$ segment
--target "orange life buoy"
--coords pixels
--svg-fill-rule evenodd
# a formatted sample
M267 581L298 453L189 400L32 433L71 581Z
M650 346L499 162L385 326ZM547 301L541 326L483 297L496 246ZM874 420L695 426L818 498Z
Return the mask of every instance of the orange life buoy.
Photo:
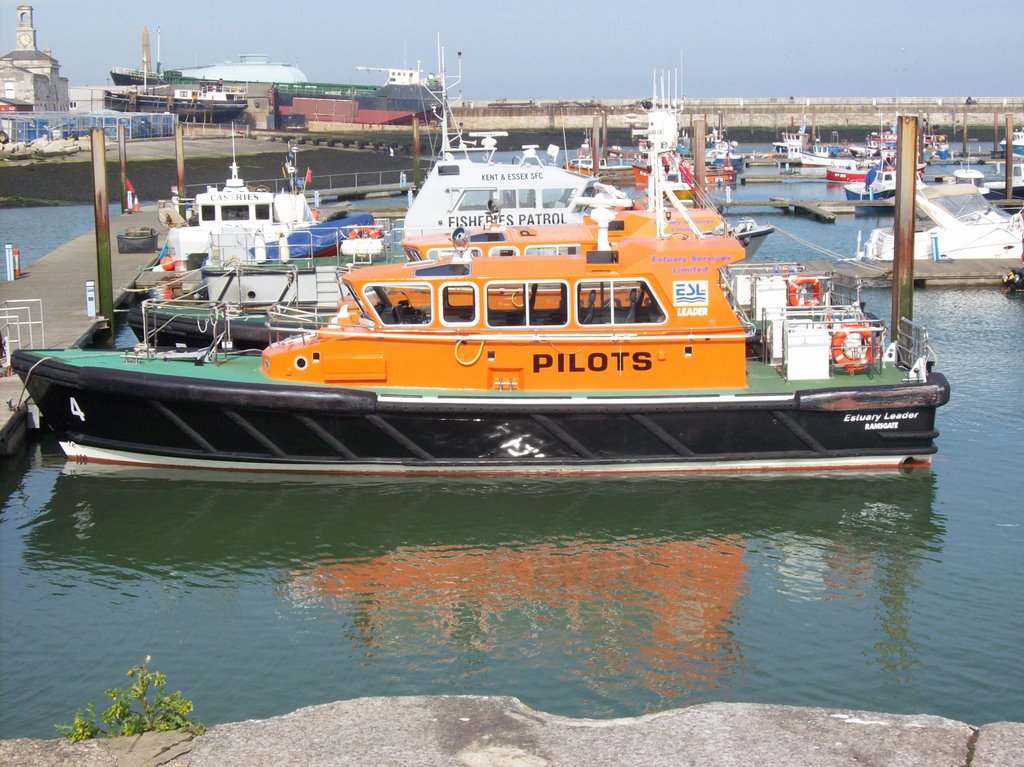
M380 229L372 227L356 227L349 231L348 239L364 239L368 238L375 239L381 239L382 233Z
M856 325L842 327L833 334L831 347L833 360L837 366L846 368L851 374L865 368L872 363L874 356L874 343L873 339L874 331L869 327Z
M821 305L822 287L820 280L814 277L793 277L788 280L787 297L787 304L792 307L808 307Z

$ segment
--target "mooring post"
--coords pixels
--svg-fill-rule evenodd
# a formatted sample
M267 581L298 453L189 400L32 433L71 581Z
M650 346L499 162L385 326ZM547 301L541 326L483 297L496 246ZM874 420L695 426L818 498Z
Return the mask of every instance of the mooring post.
M419 190L421 181L419 122L417 117L413 115L412 122L412 147L413 169L413 183L414 189Z
M600 149L600 114L595 114L593 118L591 142L592 175L597 178L599 169Z
M113 328L113 300L108 198L106 175L105 136L103 128L91 128L90 135L93 179L97 277L97 291L100 314L107 322L108 331L112 334Z
M125 126L118 123L117 130L119 157L120 185L121 211L122 215L132 210L132 206L127 199L126 150L125 133Z
M179 123L176 125L175 134L175 149L177 182L179 205L178 213L184 219L186 215L186 205L185 201L187 194L185 183L184 130L184 126Z
M969 159L968 134L968 106L967 106L970 96L965 103L963 110L963 155Z
M695 196L695 203L702 204L706 194L706 157L705 153L706 131L706 121L702 118L693 121L692 142L692 152L694 160L694 176L697 188L694 192Z
M898 117L896 183L896 193L894 211L894 250L891 335L894 340L897 336L901 319L913 320L914 241L917 169L917 148L918 116L905 115Z
M1012 184L1014 155L1013 150L1013 112L1006 113L1006 143L1004 156L1005 164L1005 169L1004 173L1005 181L1005 199L1012 199L1013 195L1013 188Z
M602 111L601 114L602 123L601 128L601 157L608 158L608 124L607 125L608 116L607 111Z

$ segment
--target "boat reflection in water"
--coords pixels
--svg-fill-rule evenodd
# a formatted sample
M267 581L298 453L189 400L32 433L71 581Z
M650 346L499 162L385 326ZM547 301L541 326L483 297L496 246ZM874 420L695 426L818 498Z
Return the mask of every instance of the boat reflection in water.
M574 716L624 716L712 700L879 706L852 693L866 674L875 690L914 666L914 641L905 628L918 563L942 543L943 526L932 514L932 474L816 476L752 479L617 478L444 479L224 481L190 473L69 465L27 536L28 565L80 581L111 657L120 655L139 618L120 609L126 594L151 599L167 637L143 636L148 652L184 656L174 681L203 701L203 721L214 722L280 713L315 702L369 695L466 693L515 695L537 709ZM231 694L231 673L259 667L253 696L273 703L255 711ZM53 653L52 642L33 643L25 653ZM806 657L827 652L828 663L806 663ZM812 620L814 631L793 630Z

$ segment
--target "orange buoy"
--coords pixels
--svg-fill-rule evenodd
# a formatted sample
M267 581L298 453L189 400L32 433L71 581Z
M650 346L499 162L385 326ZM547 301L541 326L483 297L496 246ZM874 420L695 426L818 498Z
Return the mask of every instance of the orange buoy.
M843 327L834 333L831 346L834 361L836 365L847 369L851 374L864 369L874 360L873 330L868 327L856 325Z

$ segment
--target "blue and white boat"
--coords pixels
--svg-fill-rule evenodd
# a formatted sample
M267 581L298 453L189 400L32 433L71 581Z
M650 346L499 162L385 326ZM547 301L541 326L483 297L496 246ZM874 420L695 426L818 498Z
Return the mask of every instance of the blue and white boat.
M896 171L890 165L880 171L877 166L869 169L864 181L844 185L847 200L874 200L891 198L895 196L896 188Z
M1024 156L1024 130L1014 130L1012 136L1012 154L1019 156ZM999 152L1005 154L1006 143L1006 139L999 142Z

